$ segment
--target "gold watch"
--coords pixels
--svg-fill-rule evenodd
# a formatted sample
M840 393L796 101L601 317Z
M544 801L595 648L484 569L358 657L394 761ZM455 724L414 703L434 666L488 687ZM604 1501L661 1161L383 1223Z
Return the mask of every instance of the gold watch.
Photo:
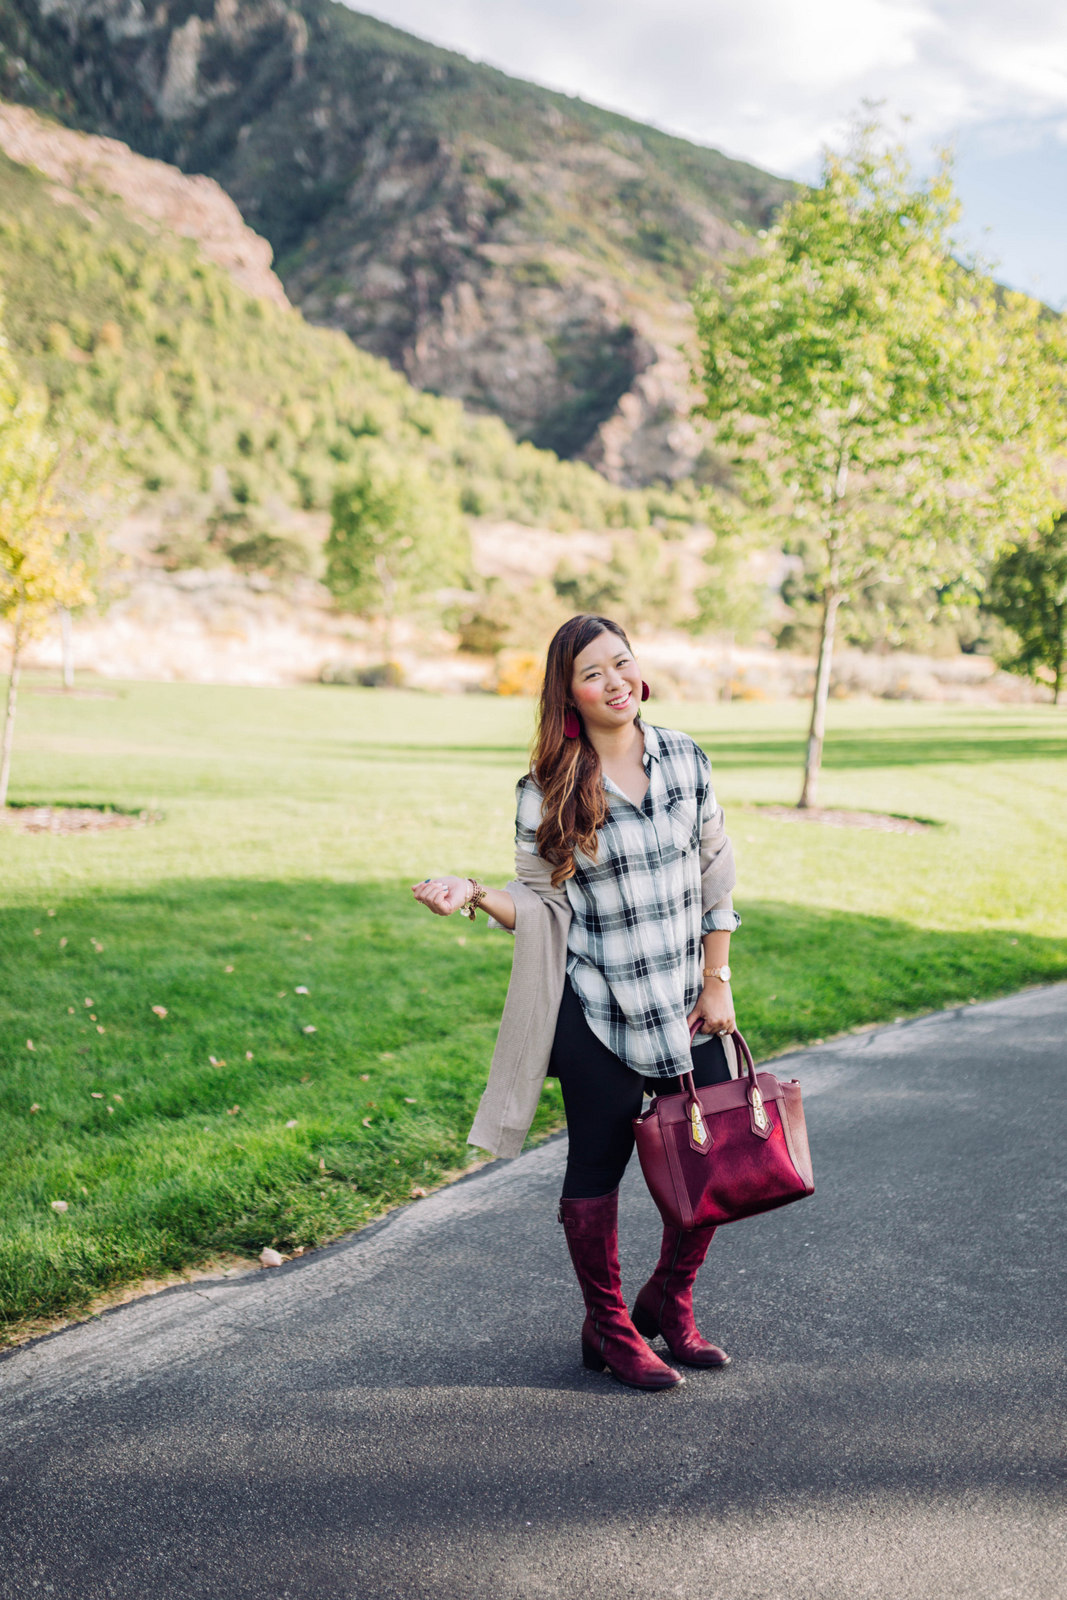
M727 964L723 964L722 966L710 969L703 968L703 977L716 977L724 984L729 984L732 976L731 967Z

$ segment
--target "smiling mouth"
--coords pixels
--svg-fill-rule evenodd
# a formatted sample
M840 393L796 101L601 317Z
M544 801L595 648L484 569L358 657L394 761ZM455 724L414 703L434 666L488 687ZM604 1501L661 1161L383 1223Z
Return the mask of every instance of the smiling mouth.
M613 709L622 709L632 698L632 692L627 690L625 694L621 697L608 701L609 707Z

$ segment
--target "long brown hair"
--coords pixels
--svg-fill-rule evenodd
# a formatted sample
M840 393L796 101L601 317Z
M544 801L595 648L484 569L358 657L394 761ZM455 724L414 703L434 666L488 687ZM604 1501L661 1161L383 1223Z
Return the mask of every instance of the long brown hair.
M543 796L542 818L536 837L539 856L553 867L551 883L557 887L575 873L575 848L595 860L598 850L597 832L607 816L607 802L602 785L600 761L579 717L580 736L573 739L564 735L564 719L568 709L576 715L571 693L575 658L604 631L617 635L632 654L629 641L620 624L600 615L582 614L569 619L555 634L549 646L541 693L531 769Z

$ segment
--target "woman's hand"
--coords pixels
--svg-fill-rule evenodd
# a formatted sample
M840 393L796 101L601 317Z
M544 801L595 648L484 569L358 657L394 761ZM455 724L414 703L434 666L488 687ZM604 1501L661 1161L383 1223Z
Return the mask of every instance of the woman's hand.
M701 1025L699 1031L706 1034L725 1034L733 1032L736 1027L734 1005L730 987L716 978L712 980L702 991L695 1006L687 1018L690 1028L698 1019Z
M425 905L436 914L443 916L451 915L462 906L472 893L471 879L452 876L429 879L412 886L413 893L417 901Z

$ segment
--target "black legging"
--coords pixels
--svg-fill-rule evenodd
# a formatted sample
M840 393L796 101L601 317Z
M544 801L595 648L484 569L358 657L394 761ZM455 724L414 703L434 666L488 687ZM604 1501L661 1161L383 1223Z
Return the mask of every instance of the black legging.
M609 1194L619 1185L635 1144L631 1120L640 1113L645 1080L604 1045L590 1029L578 998L568 979L565 983L548 1073L559 1078L566 1112L569 1152L562 1194L567 1199L589 1198ZM693 1073L698 1088L728 1080L730 1075L721 1038L713 1037L692 1049ZM678 1089L678 1080L647 1080L651 1091Z

